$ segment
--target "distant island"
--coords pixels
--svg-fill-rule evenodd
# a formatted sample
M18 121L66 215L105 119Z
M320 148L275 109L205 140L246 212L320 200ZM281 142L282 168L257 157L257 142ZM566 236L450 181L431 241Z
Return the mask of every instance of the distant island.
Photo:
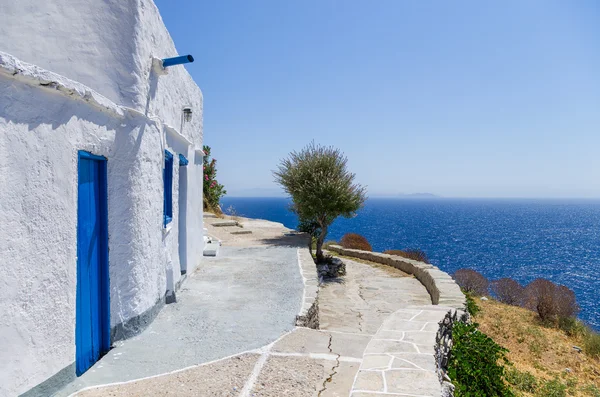
M443 197L432 193L398 193L396 194L375 194L371 196L374 198L391 198L410 199L419 198L426 199L441 198Z

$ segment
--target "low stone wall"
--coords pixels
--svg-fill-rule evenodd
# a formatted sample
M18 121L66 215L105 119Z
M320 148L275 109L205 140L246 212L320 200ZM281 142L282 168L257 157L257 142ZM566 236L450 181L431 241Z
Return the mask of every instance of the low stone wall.
M455 309L463 309L465 304L465 297L452 277L435 266L426 263L413 260L398 256L366 251L351 249L347 249L337 245L330 245L327 249L342 255L357 258L394 267L406 273L414 275L423 285L431 296L432 304L445 306Z
M304 292L302 305L299 313L296 318L296 326L300 326L315 329L319 329L319 311L318 307L319 279L314 261L308 249L309 248L298 248L298 262L304 283Z
M435 352L436 368L440 382L442 386L442 397L453 397L455 386L451 383L451 379L447 376L450 353L452 346L452 330L454 325L458 322L462 322L466 323L470 322L470 318L467 312L455 310L454 312L450 311L446 314L444 318L439 324L439 328L436 334L436 341L434 348Z

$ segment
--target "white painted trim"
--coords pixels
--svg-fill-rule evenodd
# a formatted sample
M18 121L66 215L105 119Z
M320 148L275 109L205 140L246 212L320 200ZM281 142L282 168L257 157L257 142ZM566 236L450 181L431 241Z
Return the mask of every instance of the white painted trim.
M194 145L193 144L193 142L192 142L187 138L179 131L173 127L163 122L163 126L166 132L166 133L184 143L188 146Z

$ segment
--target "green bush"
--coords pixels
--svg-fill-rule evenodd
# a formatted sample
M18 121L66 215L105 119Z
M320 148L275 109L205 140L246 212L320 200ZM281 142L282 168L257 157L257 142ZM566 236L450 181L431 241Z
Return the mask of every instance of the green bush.
M544 382L535 395L538 397L567 397L567 386L560 381L560 380L556 378L552 380Z
M472 296L469 292L463 290L464 295L465 293L466 301L465 310L472 316L476 316L480 311L479 307L474 300Z
M449 357L448 374L455 386L455 397L480 397L489 396L510 397L515 396L504 381L505 372L503 364L509 364L506 355L507 350L497 344L490 338L477 329L478 324L467 324L458 321L453 328L453 346Z
M529 393L534 393L538 386L538 382L534 375L530 373L526 372L521 372L514 368L510 368L506 373L505 377L507 382L515 387L517 390Z
M564 331L568 336L582 336L586 334L586 328L585 324L578 320L574 317L561 317L558 324L560 329Z
M592 357L596 358L600 358L600 334L596 333L589 329L584 336L584 349L585 353Z

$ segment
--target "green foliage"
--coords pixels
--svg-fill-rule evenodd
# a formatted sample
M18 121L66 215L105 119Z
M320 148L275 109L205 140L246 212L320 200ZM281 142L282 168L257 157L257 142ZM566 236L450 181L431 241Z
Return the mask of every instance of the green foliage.
M203 159L203 185L204 205L204 209L218 213L221 213L219 205L220 200L226 193L224 186L218 183L216 179L216 165L217 159L210 159L211 152L211 148L205 145L203 148L205 155Z
M487 397L492 396L511 397L515 395L504 382L505 370L502 364L509 364L506 355L507 350L497 344L490 338L477 329L478 324L467 324L458 321L454 326L452 332L453 343L447 373L456 387L455 392L455 397Z
M297 228L298 231L305 233L307 233L316 239L320 235L321 229L319 224L315 221L304 219L300 219Z
M366 189L358 184L354 183L355 174L349 172L346 167L347 159L338 149L318 145L313 142L298 152L293 152L278 165L278 169L274 173L275 181L282 186L291 197L293 202L292 209L302 221L310 223L317 223L321 229L317 242L317 260L323 261L322 245L327 234L328 228L337 217L341 216L349 218L355 216L357 211L362 207L366 199Z
M540 397L567 397L567 386L560 381L560 380L556 378L552 380L544 382L538 390L535 396Z
M564 331L568 336L582 336L586 334L586 328L585 324L578 320L574 317L561 317L558 324L560 329Z
M313 254L313 250L315 250L317 245L317 240L321 232L321 228L319 224L315 221L300 218L297 228L298 231L309 234L310 237L309 242L309 250L312 256Z
M479 307L474 300L472 296L469 292L463 290L464 295L465 293L466 301L465 310L473 317L477 315L478 312L479 314L480 309Z
M594 397L600 397L600 389L597 387L591 384L590 384L580 389L589 396Z
M585 353L592 357L596 358L600 358L600 334L597 333L588 328L584 336L584 341L583 346Z
M517 390L529 393L534 393L538 386L538 382L534 375L530 373L526 372L521 372L514 368L510 368L510 369L506 371L505 377L507 382L516 388Z
M577 387L578 382L577 378L571 377L566 379L566 383L567 391L569 395L575 394L576 390L576 385Z
M530 352L534 357L541 358L542 350L542 343L537 339L533 339L529 344L529 350Z

